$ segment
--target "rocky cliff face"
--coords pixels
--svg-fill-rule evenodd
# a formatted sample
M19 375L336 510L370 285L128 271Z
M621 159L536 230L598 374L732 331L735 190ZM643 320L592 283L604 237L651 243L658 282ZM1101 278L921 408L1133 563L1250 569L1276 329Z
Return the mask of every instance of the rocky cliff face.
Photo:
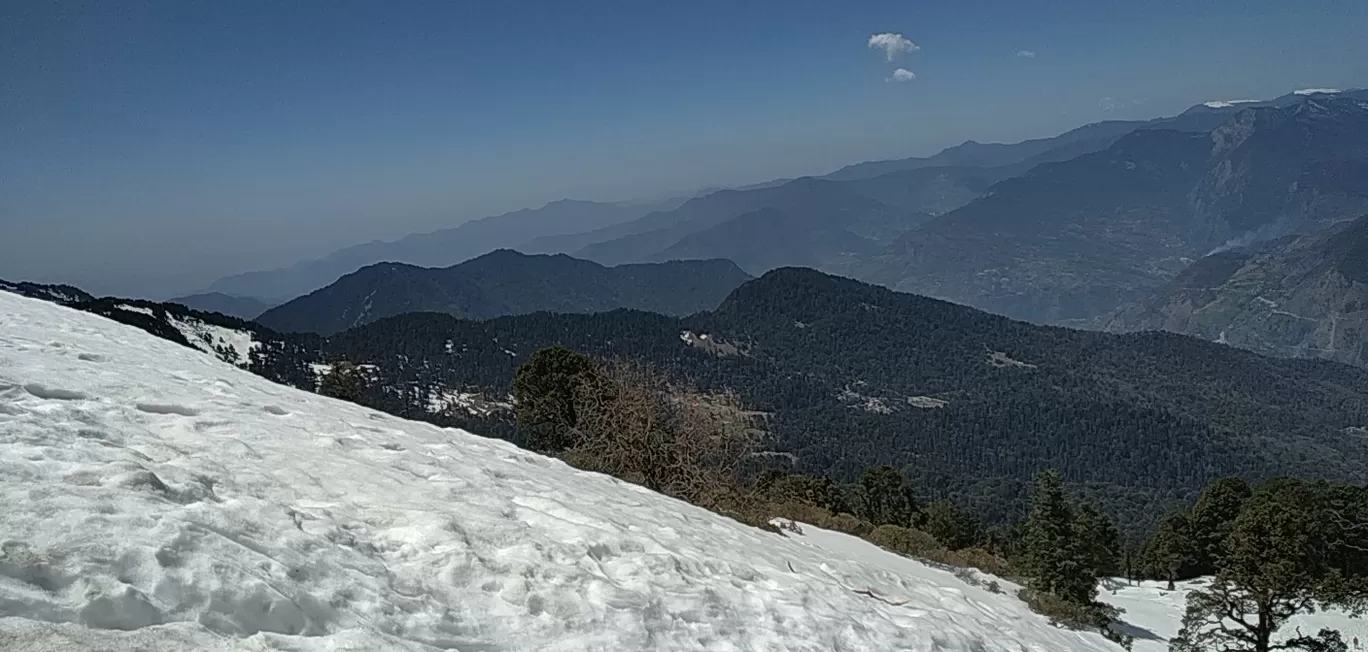
M1196 336L1276 356L1326 359L1368 367L1364 338L1368 331L1368 215L1353 221L1342 223L1316 235L1284 238L1253 248L1216 253L1195 263L1168 285L1144 300L1121 309L1110 318L1105 329L1114 332L1163 330Z

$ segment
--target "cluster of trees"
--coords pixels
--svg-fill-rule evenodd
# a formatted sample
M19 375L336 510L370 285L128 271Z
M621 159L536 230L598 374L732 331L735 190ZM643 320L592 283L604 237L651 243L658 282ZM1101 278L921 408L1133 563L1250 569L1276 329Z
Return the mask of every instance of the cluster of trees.
M1347 649L1338 632L1331 630L1280 636L1280 630L1296 615L1331 606L1362 614L1368 606L1368 487L1279 477L1254 488L1239 478L1224 478L1207 487L1190 509L1171 512L1146 544L1144 558L1149 574L1167 580L1172 590L1175 580L1211 576L1210 584L1189 593L1182 629L1171 645L1173 652L1302 650L1333 652Z

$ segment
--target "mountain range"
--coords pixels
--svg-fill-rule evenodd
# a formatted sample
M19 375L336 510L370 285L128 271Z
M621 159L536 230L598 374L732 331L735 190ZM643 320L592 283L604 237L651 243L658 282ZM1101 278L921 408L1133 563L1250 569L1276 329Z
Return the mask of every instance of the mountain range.
M325 286L362 267L381 262L402 262L420 266L441 267L453 265L500 248L517 247L528 253L559 253L559 250L524 244L536 236L578 233L632 220L654 211L673 208L683 202L683 197L646 203L611 203L571 200L558 200L536 209L524 209L468 222L453 228L408 236L392 242L376 241L343 249L316 260L304 261L288 268L245 273L220 279L210 286L209 291L240 297L254 297L274 306Z
M506 315L545 311L567 313L605 312L623 307L679 316L713 309L736 287L752 278L729 260L703 260L607 267L564 255L527 255L505 248L448 268L434 269L396 263L374 264L345 276L329 286L269 310L255 321L280 332L308 332L328 335L388 317L415 312L436 312L469 319L485 319Z
M232 296L216 292L209 292L170 299L169 303L177 303L204 312L213 312L249 320L254 319L275 305L275 304L248 297Z
M733 189L720 189L649 203L613 203L561 200L536 209L519 210L430 233L416 234L391 242L374 242L343 249L316 260L304 261L288 268L247 273L221 279L210 286L209 291L255 298L274 304L316 290L359 268L379 262L400 262L430 267L449 266L498 248L515 248L526 253L569 253L594 260L593 246L620 238L637 236L690 221L692 226L675 230L684 236L761 209L792 207L784 192L738 197L734 194L775 189L797 182L796 193L803 194L807 180L780 179ZM1082 127L1054 137L1009 144L984 144L971 141L946 149L935 156L863 163L842 168L821 178L836 183L856 182L849 188L901 213L894 232L915 226L917 221L958 208L979 195L990 183L1023 173L1038 164L1062 161L1105 148L1121 136L1138 129L1159 127L1208 132L1236 109L1204 109L1150 121L1109 121ZM663 246L635 249L625 244L613 247L625 250L625 257L606 255L600 262L611 263L656 261L673 242L667 234ZM714 194L723 194L678 213L688 199L705 199ZM810 254L780 256L784 259L806 259ZM763 198L776 198L772 207Z
M1215 250L1290 233L1309 233L1368 210L1361 172L1368 163L1368 101L1349 97L1307 95L1289 106L1244 108L1209 133L1146 129L1129 133L1105 149L1061 163L1046 164L992 186L982 197L910 231L880 252L832 271L906 291L935 296L1033 322L1094 326L1110 312L1163 286L1191 262Z
M1321 358L1362 366L1368 363L1364 348L1368 338L1368 215L1309 236L1291 236L1254 246L1212 254L1194 263L1170 283L1143 300L1126 307L1110 318L1105 329L1115 332L1165 330L1200 337L1276 356Z
M436 313L407 313L328 336L278 333L258 324L190 311L182 306L113 300L65 302L219 356L275 381L314 391L322 372L341 359L363 366L371 380L361 402L399 416L464 427L515 440L508 391L516 366L541 347L559 343L594 355L646 361L674 376L707 388L734 388L752 408L764 413L771 461L847 479L875 463L907 468L922 495L951 498L999 521L1014 519L1032 472L1059 467L1074 486L1138 529L1152 524L1156 504L1173 504L1224 473L1263 477L1280 473L1368 481L1368 370L1325 361L1281 360L1170 333L1108 334L1033 325L961 306L799 268L782 268L740 285L714 310L682 318L625 309L593 314L534 313L474 322ZM57 293L30 288L30 295L54 298Z

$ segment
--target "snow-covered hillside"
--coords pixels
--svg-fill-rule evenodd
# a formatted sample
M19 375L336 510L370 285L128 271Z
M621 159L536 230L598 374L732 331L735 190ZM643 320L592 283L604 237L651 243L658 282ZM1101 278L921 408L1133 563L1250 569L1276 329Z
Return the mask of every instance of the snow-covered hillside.
M394 417L270 383L214 358L93 315L0 292L0 649L279 650L809 650L1078 651L1119 649L1099 636L1056 629L1007 594L995 593L843 535L814 530L785 536L753 529L609 477L584 473L502 442Z

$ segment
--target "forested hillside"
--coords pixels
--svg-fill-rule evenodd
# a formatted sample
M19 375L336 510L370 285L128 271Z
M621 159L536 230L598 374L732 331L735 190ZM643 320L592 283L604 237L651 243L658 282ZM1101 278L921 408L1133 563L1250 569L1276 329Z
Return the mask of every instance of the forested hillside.
M1120 336L1030 325L959 306L799 269L782 269L740 287L717 311L682 320L632 310L592 315L527 315L474 323L437 315L411 315L385 320L327 339L317 361L345 360L375 366L366 400L391 412L456 425L482 421L480 431L514 437L506 402L513 371L526 356L545 345L560 344L598 356L642 359L705 387L736 389L751 407L767 412L768 449L793 455L798 469L847 477L880 463L904 468L920 492L953 499L997 520L1015 516L1028 479L1040 468L1059 468L1068 481L1137 528L1158 517L1154 506L1182 499L1219 475L1239 473L1261 478L1276 473L1363 480L1368 459L1368 373L1338 364L1272 359L1176 335L1153 333Z
M1027 482L1041 468L1058 468L1072 487L1116 515L1127 528L1142 531L1163 513L1156 507L1182 501L1216 477L1234 473L1257 479L1280 473L1364 482L1368 473L1368 371L1334 363L1274 359L1166 332L1118 335L1035 326L967 308L798 268L785 268L740 286L716 311L682 319L628 310L582 315L540 313L475 322L437 314L413 314L386 319L327 338L253 331L249 368L275 380L314 390L322 371L343 360L365 371L360 401L395 414L517 440L508 397L514 371L534 350L556 343L600 357L642 360L705 388L734 388L750 407L765 412L766 447L774 463L845 479L880 463L902 468L922 495L949 498L994 522L1018 518Z

